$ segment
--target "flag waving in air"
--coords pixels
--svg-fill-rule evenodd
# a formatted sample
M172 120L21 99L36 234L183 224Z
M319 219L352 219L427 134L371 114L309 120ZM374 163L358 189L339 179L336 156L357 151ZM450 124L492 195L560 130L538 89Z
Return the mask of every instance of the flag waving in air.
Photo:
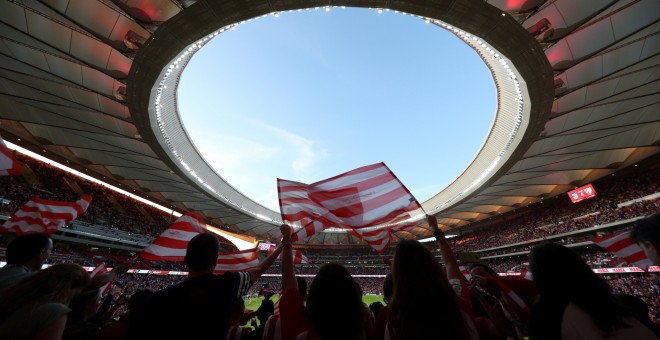
M21 168L19 163L14 156L12 150L9 149L0 137L0 176L10 176L17 175L21 173Z
M188 243L193 237L199 234L207 232L206 224L202 218L192 213L186 213L179 218L162 233L148 246L144 249L140 255L142 258L155 261L184 261L185 256Z
M256 267L259 265L258 248L253 248L246 250L228 253L220 253L217 260L214 274L220 274L226 272L245 271Z
M419 216L424 216L421 206L412 195L383 162L356 169L328 179L307 185L302 183L278 179L278 189L281 212L284 223L294 226L293 241L308 237L315 233L330 227L347 229L371 245L380 253L385 250L394 232L408 229L415 225L414 220Z
M84 195L81 199L75 202L66 202L47 200L34 197L24 205L9 218L0 228L0 230L15 230L18 235L29 233L55 233L59 228L64 226L83 214L87 209L92 199L90 195Z
M156 261L184 261L189 241L197 235L208 232L206 225L203 219L192 213L186 213L179 218L148 246L144 249L140 255L144 259ZM258 248L228 253L219 253L215 270L216 274L232 271L246 271L259 265Z
M613 254L617 257L622 259L631 265L645 269L652 264L651 260L647 258L643 250L635 243L630 239L629 232L625 231L617 234L607 236L595 237L592 241Z

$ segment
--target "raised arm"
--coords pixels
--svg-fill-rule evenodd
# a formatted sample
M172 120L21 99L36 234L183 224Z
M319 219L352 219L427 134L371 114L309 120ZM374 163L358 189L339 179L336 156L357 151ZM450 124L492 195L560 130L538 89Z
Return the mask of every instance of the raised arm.
M261 276L273 263L279 255L282 249L282 245L279 245L267 258L256 267L248 271L251 276L251 282L253 283L257 281Z
M286 291L289 289L294 288L298 291L298 284L295 276L293 260L291 238L291 229L287 224L282 224L280 228L282 235L282 292Z
M136 259L132 259L120 263L111 270L111 271L98 275L91 279L87 289L89 290L94 289L98 289L109 283L115 279L118 275L126 273L133 264Z
M443 232L438 226L438 223L436 217L432 215L427 215L427 220L430 227L432 228L434 236L435 237L443 259L444 260L447 273L447 277L450 279L456 279L464 281L465 279L459 268L458 262L448 242L447 241Z

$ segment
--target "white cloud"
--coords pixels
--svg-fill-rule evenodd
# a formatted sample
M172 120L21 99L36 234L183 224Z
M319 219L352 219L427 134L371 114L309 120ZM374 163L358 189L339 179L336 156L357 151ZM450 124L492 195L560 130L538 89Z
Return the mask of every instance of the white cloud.
M287 158L291 169L297 180L305 181L307 176L314 171L314 166L327 155L327 151L316 142L278 127L260 122L253 122L263 128L274 132L274 136L278 136L283 139L282 145L287 145L292 148L287 148Z
M279 207L276 184L277 177L301 181L309 181L307 177L314 173L317 163L326 156L327 152L315 142L275 126L265 124L261 122L251 121L245 125L253 125L248 129L236 131L211 132L207 129L202 138L195 138L195 145L210 165L231 185L252 199L275 211L279 211Z

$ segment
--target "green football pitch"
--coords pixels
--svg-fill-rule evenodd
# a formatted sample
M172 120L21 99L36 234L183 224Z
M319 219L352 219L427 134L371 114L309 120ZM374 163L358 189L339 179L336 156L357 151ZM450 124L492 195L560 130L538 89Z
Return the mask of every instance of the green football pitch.
M256 311L260 305L263 297L254 297L252 298L247 298L245 302L246 306L246 310L251 310ZM368 305L374 302L379 301L383 304L383 299L382 295L363 295L363 302ZM276 302L279 298L279 294L277 294L272 297L272 301Z

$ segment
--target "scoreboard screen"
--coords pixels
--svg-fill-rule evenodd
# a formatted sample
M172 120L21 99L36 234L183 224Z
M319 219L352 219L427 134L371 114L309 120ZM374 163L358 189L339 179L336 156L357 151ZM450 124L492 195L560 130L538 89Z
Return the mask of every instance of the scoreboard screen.
M586 199L592 198L596 196L596 191L592 185L593 184L588 184L586 185L570 191L567 193L572 202L575 203L579 202Z
M265 242L260 242L258 245L258 250L263 251L269 251L271 247L273 247L276 245L271 243Z

